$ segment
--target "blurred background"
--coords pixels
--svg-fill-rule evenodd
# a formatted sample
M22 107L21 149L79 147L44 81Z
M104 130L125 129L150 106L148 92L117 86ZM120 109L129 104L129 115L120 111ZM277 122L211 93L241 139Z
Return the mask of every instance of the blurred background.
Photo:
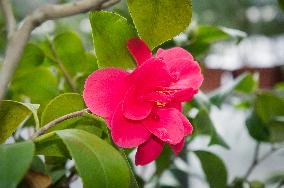
M160 47L165 48L175 46L182 46L190 51L202 65L205 78L200 97L207 95L212 96L221 91L228 91L236 83L235 79L246 72L252 73L252 79L257 81L260 90L269 91L282 88L284 69L284 14L281 10L277 0L220 0L216 1L200 0L192 0L193 14L192 22L186 31ZM233 182L236 178L243 176L252 162L257 140L246 127L246 122L250 113L254 107L250 102L257 93L248 92L244 95L234 95L220 104L211 106L209 116L218 133L231 149L226 149L217 145L207 147L210 137L206 136L198 136L186 146L190 150L196 150L200 149L214 152L223 160L228 170L229 182ZM48 21L33 31L31 41L35 43L39 43L52 36L68 31L74 31L79 34L87 51L93 51L91 31L88 15L81 15L52 21ZM200 188L210 187L207 183L198 158L192 154L188 154L184 160L177 158L174 162L181 172L186 172L190 174L183 179L189 187ZM250 180L261 180L265 183L272 175L281 173L284 177L284 151L281 150L267 158L253 170L249 177ZM37 7L50 3L61 3L68 2L68 0L12 0L13 7L17 20L22 20L24 16ZM152 176L156 168L155 163L145 167L136 167L135 171L147 182L145 187L152 187ZM171 187L181 186L170 170L165 170L161 176L160 185ZM0 67L3 60L6 43L5 24L2 15L0 21ZM112 9L127 18L131 22L126 3L123 1ZM271 143L263 143L260 149L260 155L270 152ZM71 187L81 187L80 179L73 183ZM188 117L196 117L195 110L190 110ZM266 187L275 187L279 184L268 183Z

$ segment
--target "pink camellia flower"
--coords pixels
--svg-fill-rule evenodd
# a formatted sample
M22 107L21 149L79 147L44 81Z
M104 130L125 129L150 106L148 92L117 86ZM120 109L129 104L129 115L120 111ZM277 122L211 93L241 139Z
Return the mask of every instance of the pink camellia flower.
M181 112L182 108L181 103L190 100L197 92L203 80L200 68L197 62L193 59L192 55L182 48L177 47L167 50L159 49L154 57L145 43L140 38L133 38L128 41L128 49L133 56L137 63L137 68L130 73L124 70L117 68L107 68L95 71L86 80L83 97L87 106L91 112L105 118L108 127L111 131L111 135L115 144L123 148L129 148L138 147L135 159L135 165L145 165L156 159L160 154L163 148L164 144L169 144L176 156L182 150L185 136L190 135L192 131L192 126L185 116Z

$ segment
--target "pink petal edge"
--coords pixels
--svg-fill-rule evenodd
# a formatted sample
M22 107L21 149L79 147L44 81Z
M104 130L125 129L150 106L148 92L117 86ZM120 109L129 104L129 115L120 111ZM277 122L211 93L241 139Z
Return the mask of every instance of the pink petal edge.
M138 147L135 157L135 165L144 165L148 164L156 159L161 153L163 149L164 143L160 140L154 136L151 136L146 142Z
M117 106L124 97L128 87L127 83L125 82L125 78L130 74L123 70L116 68L107 68L105 69L98 70L94 72L86 79L84 87L83 96L86 105L91 112L97 115L101 116L105 118L111 119L115 110Z
M156 114L148 117L147 119L143 120L143 124L150 132L163 141L170 144L174 144L174 145L180 142L184 136L184 128L182 119L178 117L180 117L180 113L177 109L173 108L167 108L165 109L157 108Z
M184 146L184 139L181 139L183 140L179 143L175 145L170 145L171 148L176 156L181 152Z
M140 65L144 63L144 62L152 57L152 55L151 51L148 47L144 41L139 38L131 38L133 39L129 39L128 42L127 46L129 51L132 55L136 61L138 65Z
M129 89L124 99L122 104L123 112L124 116L129 119L134 120L142 120L146 118L151 112L152 108L152 103L141 100L136 96L135 91L136 88L135 87L131 87L133 88Z
M129 148L136 147L142 144L148 140L151 135L151 133L143 126L141 121L136 121L130 120L124 117L123 114L122 110L122 106L123 105L119 104L113 116L111 123L111 133L114 143L120 147L125 148Z

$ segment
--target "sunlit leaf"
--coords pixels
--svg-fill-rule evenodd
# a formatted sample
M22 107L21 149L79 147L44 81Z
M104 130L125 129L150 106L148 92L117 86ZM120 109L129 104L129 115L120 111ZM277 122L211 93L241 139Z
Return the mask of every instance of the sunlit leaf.
M75 130L69 129L56 132L66 145L72 157L75 161L75 164L80 176L81 176L85 188L92 188L99 187L97 188L112 187L128 187L130 181L130 177L129 170L127 164L124 159L120 154L120 153L113 148L108 144L94 135L81 130Z
M128 39L135 37L136 35L135 29L128 23L126 19L115 13L108 12L102 11L98 11L90 13L90 20L92 27L93 40L96 53L98 61L99 68L108 67L120 67L126 69L134 67L134 62L128 51L127 47L127 43Z
M72 32L65 32L55 36L55 37L53 41L54 49L59 59L68 73L72 78L81 74L90 73L89 69L93 69L93 72L96 68L96 60L92 61L94 62L87 61L87 59L90 54L86 53L82 42L80 38L76 33Z
M21 100L25 99L29 99L32 103L39 104L40 104L42 109L48 102L48 101L55 97L59 92L57 88L57 79L53 73L48 69L44 67L39 67L26 72L20 76L13 80L11 87L13 96L13 99L21 101Z
M46 134L45 134L35 139L35 142L36 154L41 155L49 156L54 157L59 157L70 158L70 157L69 153L66 147L62 141L55 132L51 132Z
M32 113L29 108L27 108L24 104L13 101L3 101L1 102L0 111L0 143L2 143L12 135L18 127L24 123L29 117Z
M43 126L51 121L67 114L85 109L85 104L81 95L80 94L72 93L66 93L58 96L51 100L44 110L42 114L41 122L42 126ZM86 116L83 116L70 119L66 120L65 121L58 124L49 130L49 132L54 130L58 130L68 128L72 128L83 129L87 131L98 135L99 137L102 133L101 126L104 126L104 123L102 119L95 117L91 115L87 116L87 113Z
M185 30L189 25L191 21L192 13L191 4L191 0L154 0L128 0L128 7L136 28L137 28L139 34L146 42L150 47L152 49L165 42L171 39Z

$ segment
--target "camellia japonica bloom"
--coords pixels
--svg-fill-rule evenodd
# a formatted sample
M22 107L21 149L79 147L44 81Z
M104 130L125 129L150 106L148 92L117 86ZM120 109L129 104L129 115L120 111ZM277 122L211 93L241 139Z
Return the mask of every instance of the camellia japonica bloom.
M140 38L133 38L128 41L128 49L137 63L137 68L131 72L116 68L107 68L98 70L92 73L87 79L85 83L83 95L84 100L88 108L91 112L104 118L111 133L112 138L115 144L123 148L129 148L138 147L135 159L135 165L145 165L156 159L160 154L165 144L169 144L176 156L182 149L184 144L184 138L192 133L192 125L182 113L182 108L181 103L190 100L197 92L203 80L199 64L193 59L192 55L182 48L177 47L166 50L160 49L157 51L156 56L152 56L151 52L145 43Z

